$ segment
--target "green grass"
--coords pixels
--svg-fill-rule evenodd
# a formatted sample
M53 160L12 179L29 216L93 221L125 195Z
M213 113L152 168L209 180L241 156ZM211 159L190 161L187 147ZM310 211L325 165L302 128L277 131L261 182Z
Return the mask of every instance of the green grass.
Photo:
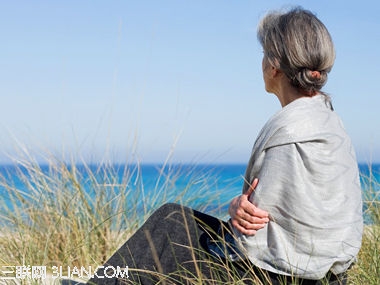
M28 156L24 159L16 159L15 165L19 182L12 181L13 174L0 176L0 187L5 189L11 204L1 201L0 212L0 266L31 265L43 265L49 268L53 266L72 267L91 266L95 267L101 264L113 254L157 207L168 201L176 202L192 206L196 205L196 200L203 199L213 200L213 196L207 196L209 185L216 178L210 173L198 173L190 169L187 175L191 176L189 184L179 193L174 191L176 182L179 177L178 169L164 165L162 169L157 169L160 175L153 190L149 189L149 196L143 181L143 175L139 164L120 166L109 164L104 164L95 169L83 163L81 172L75 163L68 164L54 158L48 159L47 168L43 168L32 158ZM349 272L350 284L380 284L380 211L379 198L372 187L378 183L370 174L366 182L371 190L366 198L367 214L371 217L373 225L366 228L362 246L357 263ZM215 271L214 280L208 280L206 284L221 284L219 274L226 274L226 269L214 263ZM188 278L188 284L205 284L201 276L193 276ZM239 284L231 270L229 271L231 283ZM17 187L20 182L27 191L23 192ZM121 180L119 174L121 170L124 174ZM175 274L167 280L168 284Z

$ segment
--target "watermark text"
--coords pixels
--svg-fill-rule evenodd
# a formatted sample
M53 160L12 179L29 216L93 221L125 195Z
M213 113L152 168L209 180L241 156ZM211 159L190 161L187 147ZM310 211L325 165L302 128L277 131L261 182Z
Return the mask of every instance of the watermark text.
M74 278L83 279L97 278L102 279L109 278L129 278L128 266L124 267L116 266L100 266L96 267L86 266L52 266L48 269L47 266L24 265L18 266L12 266L4 265L0 267L0 280L43 280L48 277L54 279L70 279Z

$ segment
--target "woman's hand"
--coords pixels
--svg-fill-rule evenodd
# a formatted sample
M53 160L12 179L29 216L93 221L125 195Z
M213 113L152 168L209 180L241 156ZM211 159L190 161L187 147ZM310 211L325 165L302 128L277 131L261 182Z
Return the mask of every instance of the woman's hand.
M256 187L259 179L255 178L252 184L246 193L234 198L231 202L228 211L231 218L231 223L237 230L243 234L248 235L255 235L258 230L263 228L269 221L269 214L265 211L254 206L249 200L250 196Z

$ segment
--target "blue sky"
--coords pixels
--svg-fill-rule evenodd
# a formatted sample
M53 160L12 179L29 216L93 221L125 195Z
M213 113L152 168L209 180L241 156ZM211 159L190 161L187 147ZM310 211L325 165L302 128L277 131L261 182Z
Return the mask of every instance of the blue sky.
M168 158L178 162L247 162L254 141L263 123L281 107L275 95L265 93L261 70L262 52L256 38L256 27L260 18L269 10L300 4L316 13L328 28L334 40L337 52L337 59L324 90L332 96L335 109L341 117L356 149L359 162L380 162L380 96L378 89L380 78L380 2L376 0L368 1L227 1L174 1L67 1L3 1L0 11L1 59L0 80L1 107L0 118L0 161L7 161L7 157L20 155L20 149L26 149L34 155L50 153L58 157L97 161L105 158L122 162L137 160L141 162L161 162Z

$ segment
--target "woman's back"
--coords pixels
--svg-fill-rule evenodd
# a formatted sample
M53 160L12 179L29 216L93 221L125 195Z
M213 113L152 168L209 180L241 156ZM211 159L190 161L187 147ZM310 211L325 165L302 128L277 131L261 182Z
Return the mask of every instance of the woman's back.
M337 274L345 271L353 261L360 248L362 232L362 205L357 163L350 139L346 133L338 116L326 104L324 94L295 100L270 119L261 132L255 144L250 162L246 174L246 181L251 181L257 177L261 181L250 199L256 206L269 212L271 220L265 228L258 231L255 236L245 236L238 233L242 248L246 249L250 260L256 265L264 269L281 274L291 274L305 278L316 279L322 278L329 270Z

